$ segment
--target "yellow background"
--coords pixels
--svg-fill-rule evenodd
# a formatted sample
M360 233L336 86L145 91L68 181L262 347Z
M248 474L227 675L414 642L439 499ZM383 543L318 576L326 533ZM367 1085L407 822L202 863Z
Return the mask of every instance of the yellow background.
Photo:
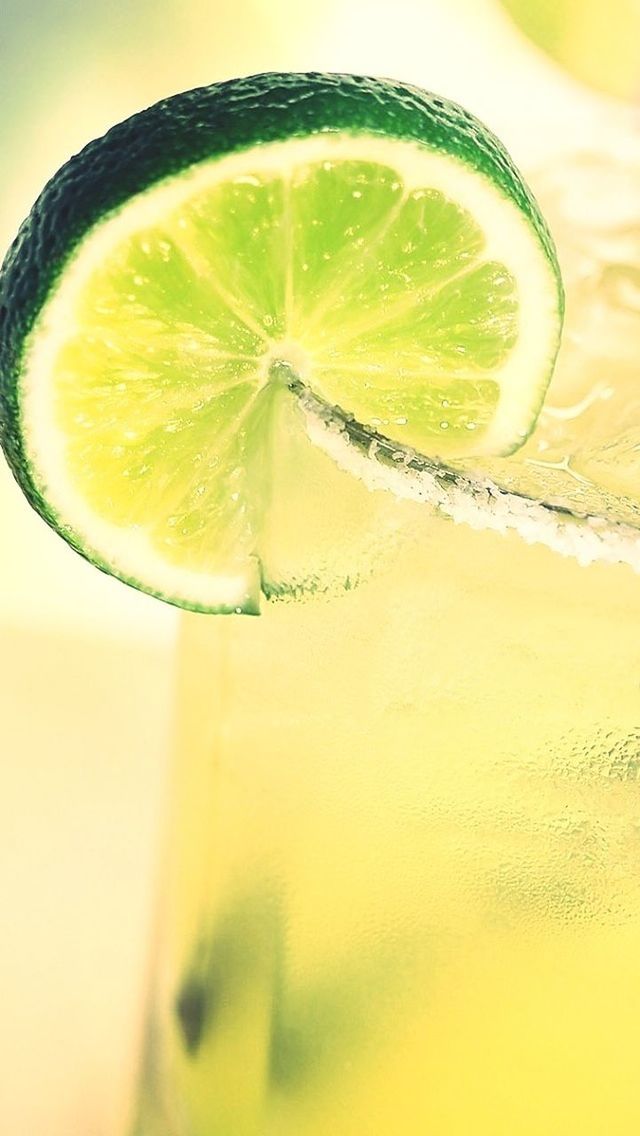
M32 514L0 461L0 1132L15 1136L120 1136L131 1073L150 917L154 856L171 717L172 651L176 612L99 574L74 554ZM0 22L0 248L3 252L43 183L70 154L116 121L169 93L237 75L266 70L341 70L391 76L420 84L463 102L499 134L525 169L599 133L612 106L573 83L523 40L493 0L324 0L316 5L285 0L4 0Z

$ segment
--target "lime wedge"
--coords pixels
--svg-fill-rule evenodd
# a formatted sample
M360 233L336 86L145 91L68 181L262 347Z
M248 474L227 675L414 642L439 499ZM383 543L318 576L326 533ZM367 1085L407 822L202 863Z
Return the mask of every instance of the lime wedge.
M305 417L296 404L305 393L397 445L441 458L508 453L523 443L536 421L557 352L563 299L553 245L535 204L499 143L480 123L454 104L400 84L341 76L265 75L179 95L121 124L64 166L41 195L3 267L0 342L5 452L33 506L83 555L126 582L182 606L211 611L256 611L263 582L275 460L290 447L283 435L306 431Z

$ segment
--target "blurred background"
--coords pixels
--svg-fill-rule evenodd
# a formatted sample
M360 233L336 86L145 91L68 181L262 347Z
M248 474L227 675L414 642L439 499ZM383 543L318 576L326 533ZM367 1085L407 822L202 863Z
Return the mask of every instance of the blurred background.
M0 460L0 1008L0 1131L15 1136L122 1136L137 1041L161 802L171 734L171 701L175 611L102 575L69 550L29 509ZM416 83L464 103L493 128L525 171L561 159L568 148L593 147L632 112L626 104L636 93L640 14L638 0L566 0L560 3L500 0L326 0L317 6L278 0L3 0L0 16L0 152L4 158L0 201L0 255L4 252L41 186L67 157L115 122L170 93L233 76L268 70L338 70L388 76Z

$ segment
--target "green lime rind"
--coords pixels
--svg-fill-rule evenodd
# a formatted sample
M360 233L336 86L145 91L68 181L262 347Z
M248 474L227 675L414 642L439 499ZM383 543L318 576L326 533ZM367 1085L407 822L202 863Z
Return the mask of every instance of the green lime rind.
M329 132L377 135L381 137L416 142L430 150L451 155L485 176L526 215L558 282L559 306L563 308L562 285L552 238L534 200L500 142L473 115L445 99L395 81L345 75L267 73L199 88L168 98L119 124L71 158L45 187L9 251L0 274L0 441L14 475L33 508L78 552L100 569L168 602L196 610L238 610L237 606L212 609L157 591L146 582L126 576L75 533L46 500L31 469L21 425L20 384L26 343L31 329L78 243L97 225L135 195L200 162L267 143ZM255 597L248 593L242 611L257 611Z

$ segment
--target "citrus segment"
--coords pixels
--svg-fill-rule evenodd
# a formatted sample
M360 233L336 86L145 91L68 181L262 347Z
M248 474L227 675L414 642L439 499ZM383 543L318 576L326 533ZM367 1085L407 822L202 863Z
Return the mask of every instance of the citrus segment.
M330 263L338 252L341 258L337 265L326 264L329 288L326 295L319 291L312 316L314 328L334 340L338 313L333 306L336 300L349 305L353 318L345 329L352 336L358 326L376 327L390 305L397 304L406 314L412 307L418 312L438 287L469 265L479 256L484 242L482 232L471 216L437 191L421 189L406 193L396 171L388 171L387 176L396 190L381 224L367 235L362 235L362 224L350 224L334 233L334 245L323 248L323 257ZM361 190L355 188L361 179L354 177L351 181L351 194L357 193L357 212L361 218L367 202ZM322 201L314 201L315 216L323 211ZM297 237L305 222L304 214L295 231ZM370 168L370 176L376 177L375 167ZM307 291L314 286L311 281L305 285ZM385 172L381 167L377 177Z

